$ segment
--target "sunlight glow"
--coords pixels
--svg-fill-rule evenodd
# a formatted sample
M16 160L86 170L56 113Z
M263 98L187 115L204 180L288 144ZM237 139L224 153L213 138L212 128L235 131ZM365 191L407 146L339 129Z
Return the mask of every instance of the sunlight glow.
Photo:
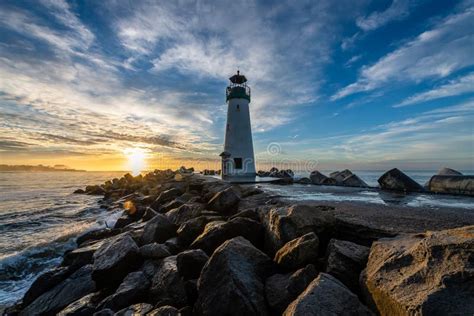
M128 160L127 167L128 170L130 170L133 176L140 174L140 172L144 170L146 166L146 152L144 149L140 148L128 148L123 151Z

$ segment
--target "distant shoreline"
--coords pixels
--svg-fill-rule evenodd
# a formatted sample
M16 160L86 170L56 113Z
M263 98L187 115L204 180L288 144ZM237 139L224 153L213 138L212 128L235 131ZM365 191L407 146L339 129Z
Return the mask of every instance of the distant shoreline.
M51 172L49 171L58 172L87 172L86 170L82 170L63 167L54 167L39 165L35 166L31 165L0 165L0 172L16 172L20 171L29 172Z

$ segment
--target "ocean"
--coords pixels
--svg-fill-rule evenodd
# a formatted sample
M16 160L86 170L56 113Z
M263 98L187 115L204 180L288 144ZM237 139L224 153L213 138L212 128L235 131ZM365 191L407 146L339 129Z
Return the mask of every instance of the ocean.
M101 197L76 194L72 191L90 184L100 184L109 179L122 176L125 172L40 172L36 173L20 172L0 172L0 308L12 304L22 297L33 281L42 273L62 262L62 253L75 246L75 239L80 233L93 228L113 224L120 215L100 208L98 202ZM425 194L402 196L404 195L383 194L372 190L314 186L308 185L279 186L273 185L262 185L265 189L278 195L297 200L336 201L355 201L384 204L396 203L411 206L447 207L472 209L474 215L474 198L446 196L438 196ZM355 173L370 185L375 186L378 178L383 172L377 171L355 171ZM422 185L437 171L414 171L406 173ZM296 174L300 176L308 176L305 174Z

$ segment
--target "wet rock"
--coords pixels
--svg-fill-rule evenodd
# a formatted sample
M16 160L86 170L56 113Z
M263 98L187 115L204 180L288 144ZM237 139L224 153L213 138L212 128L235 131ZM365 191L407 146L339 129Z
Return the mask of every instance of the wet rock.
M347 177L342 181L342 185L352 187L361 187L365 188L366 187L370 187L365 182L356 175L354 174L351 175Z
M312 180L310 178L304 177L302 178L298 179L300 180L295 181L300 184L312 184Z
M396 168L390 170L385 173L378 179L378 184L379 182L381 188L386 190L390 190L408 192L420 192L424 191L423 187L405 174L398 169Z
M291 206L287 206L272 208L270 211L262 210L261 214L262 222L265 228L265 249L267 253L273 254L289 241L299 237L310 232L315 232L318 236L330 234L334 229L335 219L332 213L333 207L323 206L315 206L298 204Z
M86 192L82 189L77 189L72 193L77 194L85 194Z
M100 303L98 308L103 309L110 309L114 311L117 311L132 304L145 300L145 296L146 292L150 285L150 284L144 273L141 271L136 271L128 274L115 292L115 293L110 296L106 298Z
M100 298L100 293L91 293L81 298L70 304L60 312L56 315L61 316L88 316L93 314L96 309L97 302L99 296Z
M139 266L140 264L139 248L133 239L127 234L112 238L113 239L103 244L94 254L93 268L92 277L99 288L118 285L129 271Z
M125 212L123 212L122 216L118 218L114 226L114 229L119 229L124 227L136 221Z
M158 214L153 208L149 207L148 206L145 210L144 214L142 218L143 221L145 222L150 220Z
M112 310L108 309L105 309L98 311L93 314L93 316L114 316L115 314Z
M58 284L48 291L43 293L24 309L19 313L22 315L55 314L57 313L73 302L90 293L94 292L96 288L94 282L91 277L92 269L91 265L88 265L81 268L66 279Z
M460 228L398 237L390 239L382 239L373 243L366 269L361 276L361 281L367 299L373 303L381 315L474 315L474 226L466 226Z
M338 171L332 172L329 177L335 180L337 184L342 184L345 178L346 178L352 175L353 174L350 170L346 169L342 171Z
M227 241L218 248L211 257L205 266L201 274L198 285L198 291L199 295L195 305L195 312L199 315L268 315L265 300L264 283L267 273L271 273L272 262L264 253L257 249L248 241L242 237L237 237Z
M174 307L169 305L165 305L153 310L146 315L151 316L179 316L180 314L179 310Z
M185 283L185 288L188 299L188 303L194 305L195 301L197 300L198 294L197 283L198 285L198 279L192 279L190 280L186 280Z
M286 269L292 270L293 269L297 269L306 265L307 264L315 262L317 258L318 254L319 244L319 239L313 231L298 238L292 240L286 243L275 255L274 261L280 266Z
M326 264L325 271L334 276L348 287L352 292L359 293L359 287L358 285L360 272L365 268L368 258L370 248L347 241L332 239L329 243L326 253Z
M185 223L181 224L177 231L178 240L181 245L187 246L191 244L203 231L206 225L210 222L223 220L223 218L219 216L199 216L201 217L194 218L185 222Z
M87 241L93 241L102 239L114 236L120 233L121 231L122 230L109 228L105 227L107 228L103 228L96 230L89 231L77 237L76 244L80 245Z
M238 207L240 201L240 197L234 189L231 187L226 189L215 194L212 198L207 205L207 209L217 212L224 215L231 215L235 213Z
M457 175L453 176L447 175L436 175L431 178L428 184L428 188L431 192L447 194L464 195L474 196L474 176L461 176Z
M163 244L153 243L152 243L141 246L139 250L140 254L143 258L152 259L159 259L167 257L171 255L167 247Z
M239 236L241 236L247 239L257 247L261 247L261 243L263 235L263 228L261 224L253 220L246 218L236 218L227 222L212 222L207 224L202 234L201 233L189 247L193 249L203 249L209 256L213 253L215 249L227 240Z
M168 239L175 236L176 232L176 226L170 221L169 221L167 217L161 214L157 214L157 215L147 222L144 228L144 232L142 238L143 245L154 242L162 243Z
M164 204L174 199L183 193L180 190L176 188L172 188L161 192L161 193L152 204L151 207L155 209L157 209Z
M150 299L157 301L167 301L172 305L178 307L186 306L187 298L184 283L179 273L178 269L176 256L171 256L163 259L161 262L156 273L153 278L150 293L151 294Z
M23 305L26 306L32 302L38 297L52 288L67 278L72 272L70 268L64 267L60 267L48 271L40 275L32 284L28 290L25 294L22 300Z
M74 270L87 264L92 263L93 259L93 255L100 247L105 241L99 241L86 246L74 249L66 253L63 260L62 265L65 266L69 266Z
M311 282L304 292L299 295L297 299L290 304L282 315L289 316L328 315L374 315L371 311L359 301L358 297L354 294L338 280L334 277L325 273L320 273L318 277Z
M206 263L209 258L205 252L200 249L196 249L194 250L189 250L182 252L177 255L177 264L178 270L181 276L186 280L199 278L199 276L203 267Z
M229 220L240 217L241 218L248 218L254 220L258 222L260 221L260 218L258 213L256 209L246 209L230 217Z
M167 247L171 254L176 254L180 252L181 252L182 249L177 237L173 237L165 241L164 245Z
M191 219L199 216L200 215L204 205L195 203L196 204L185 204L177 208L173 209L166 213L166 217L173 223L177 225L179 225Z
M167 203L160 208L160 213L165 213L171 210L179 207L183 205L184 203L184 202L178 199L175 199Z
M312 183L312 184L321 185L325 184L325 182L328 178L328 177L316 170L314 171L312 171L310 175L310 179Z
M101 186L97 185L88 185L90 186L86 186L85 191L86 194L93 195L102 195L106 192L105 191Z
M303 268L298 270L292 274L291 273L285 274L275 274L265 280L265 290L267 301L273 313L281 315L286 308L298 295L302 293L311 282L318 274L314 266L310 264Z
M138 316L153 315L148 313L153 310L153 305L146 303L139 303L130 306L121 310L114 314L114 316Z

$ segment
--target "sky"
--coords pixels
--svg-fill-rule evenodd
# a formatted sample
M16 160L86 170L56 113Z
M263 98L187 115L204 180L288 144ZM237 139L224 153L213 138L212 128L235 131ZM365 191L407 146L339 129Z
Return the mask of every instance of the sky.
M247 78L252 89L251 118L257 167L284 166L302 170L343 168L381 170L397 167L407 170L449 167L465 170L474 170L474 1L383 0L237 1L141 1L119 0L91 1L40 0L34 1L2 0L0 7L0 164L64 164L70 167L91 170L125 170L130 162L130 156L144 157L148 168L173 168L182 165L216 169L223 147L226 113L225 90L229 77L239 69Z

